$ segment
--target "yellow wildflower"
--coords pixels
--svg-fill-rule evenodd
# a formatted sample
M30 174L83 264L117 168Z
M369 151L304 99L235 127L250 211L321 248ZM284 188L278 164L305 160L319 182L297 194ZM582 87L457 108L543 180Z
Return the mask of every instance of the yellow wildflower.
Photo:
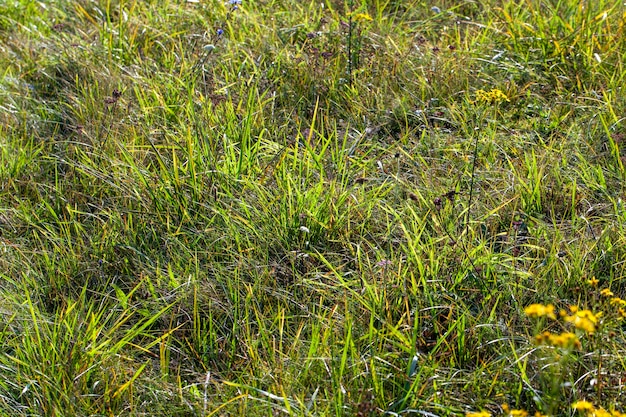
M528 416L528 412L524 410L517 409L513 409L509 411L509 416L514 417L526 417Z
M591 321L577 315L572 316L565 317L565 321L571 323L578 329L583 330L588 333L593 333L595 330L595 324Z
M491 417L491 413L490 413L486 411L482 411L478 412L468 412L466 413L466 417Z
M536 411L534 415L534 417L550 417L547 415L545 415L538 411Z
M596 287L598 285L599 281L597 278L593 277L587 281L587 284L593 287Z
M611 413L606 410L602 408L596 408L593 412L593 417L612 417Z
M374 19L367 13L355 13L351 15L353 20L358 21L371 21Z
M604 289L603 288L600 292L601 295L607 297L611 297L615 294L607 288Z
M588 333L594 333L598 320L602 313L595 314L588 310L578 310L572 315L564 318L565 321L571 323L578 329L583 330Z
M550 344L554 346L564 348L568 348L575 347L580 348L581 346L580 342L578 338L575 334L569 332L565 332L557 335L553 335L550 339Z
M540 344L542 344L549 340L551 333L547 331L537 335L534 337L535 341L535 343ZM508 409L504 411L508 413Z
M619 297L615 297L610 300L610 303L616 305L620 305L625 306L626 304L626 300L624 300Z
M595 408L592 403L591 403L587 401L581 400L572 404L572 408L579 411L593 411L596 409Z
M555 308L554 305L550 304L546 305L538 304L531 304L524 309L524 313L529 317L536 318L546 316L553 319L557 319L554 312Z
M566 332L559 334L554 334L545 330L542 334L535 336L535 342L539 344L547 344L553 346L567 349L575 347L576 348L581 348L580 342L578 338L575 334L570 332Z
M490 91L486 91L482 90L477 90L475 94L476 96L474 103L482 103L493 104L498 103L504 101L511 102L505 93L498 89L493 89Z

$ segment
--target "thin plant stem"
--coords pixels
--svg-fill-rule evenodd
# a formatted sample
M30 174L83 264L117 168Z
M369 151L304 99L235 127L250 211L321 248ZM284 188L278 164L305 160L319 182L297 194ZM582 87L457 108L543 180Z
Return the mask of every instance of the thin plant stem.
M478 134L474 141L474 145L472 165L470 183L467 212L466 213L465 230L465 234L469 236L469 228L471 209L473 197L474 184L475 174L475 169L477 161L477 154Z
M350 2L350 10L349 15L348 26L347 53L348 77L348 81L349 85L352 85L352 62L353 58L352 49L352 37L353 31L352 8L352 2Z

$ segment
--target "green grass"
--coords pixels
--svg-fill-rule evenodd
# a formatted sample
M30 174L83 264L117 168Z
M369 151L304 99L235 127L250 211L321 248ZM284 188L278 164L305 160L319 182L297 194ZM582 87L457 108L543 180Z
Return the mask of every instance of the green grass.
M626 299L626 233L623 100L625 33L623 5L614 1L445 1L435 4L409 0L246 1L236 8L222 1L55 1L7 0L0 5L0 415L354 416L462 415L483 410L499 416L511 413L506 408L556 416L575 415L572 405L585 399L595 405L595 413L626 411L622 393L625 373L622 298ZM568 323L569 306L602 314L593 333ZM535 340L542 332L575 333L579 344L566 346ZM529 317L523 310L534 303L555 305L558 319Z

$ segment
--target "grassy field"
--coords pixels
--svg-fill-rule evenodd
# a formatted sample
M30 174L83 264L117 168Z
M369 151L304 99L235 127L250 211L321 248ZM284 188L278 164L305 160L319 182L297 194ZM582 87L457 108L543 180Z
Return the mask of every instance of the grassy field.
M5 0L0 2L0 415L5 416L496 416L622 416L626 408L626 209L624 205L626 146L626 9L622 1L528 0L369 0L193 0Z

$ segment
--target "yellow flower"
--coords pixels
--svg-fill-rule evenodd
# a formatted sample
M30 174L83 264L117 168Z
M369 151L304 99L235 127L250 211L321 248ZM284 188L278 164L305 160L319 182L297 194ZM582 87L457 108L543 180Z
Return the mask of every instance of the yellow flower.
M578 338L574 333L566 332L558 335L553 335L550 339L550 344L554 346L564 348L568 348L575 347L580 348L581 346L580 342Z
M542 344L548 341L551 334L550 332L546 331L543 332L543 333L535 335L534 338L535 343L538 344ZM505 412L508 412L508 410L505 410Z
M593 333L595 330L595 324L591 321L582 317L577 315L573 316L569 316L565 318L565 321L573 324L575 327L588 333Z
M514 417L526 417L528 416L528 412L524 410L515 409L511 409L509 413L509 416Z
M510 102L509 98L507 97L505 93L498 89L493 89L489 92L482 90L477 90L475 94L476 96L474 103L484 103L491 104L498 103L503 101Z
M358 21L371 21L374 19L367 13L353 13L355 14L351 14L353 20Z
M550 417L547 415L545 415L538 411L536 411L534 415L534 417Z
M607 297L611 297L615 294L607 288L604 289L603 288L600 292L601 295Z
M542 334L535 336L535 342L539 344L547 344L553 346L567 349L575 347L576 348L581 348L580 342L577 336L573 333L565 332L561 334L554 334L545 330Z
M579 411L593 411L596 409L595 408L592 403L591 403L587 401L581 400L572 404L572 408Z
M612 417L611 413L610 413L606 410L602 408L598 408L593 411L593 417Z
M588 310L576 310L574 315L564 317L564 320L574 325L578 329L583 330L588 333L594 333L598 320L602 313L595 314Z
M491 413L490 413L486 411L482 411L478 412L470 412L466 413L466 417L491 417Z
M626 304L626 300L621 299L620 297L615 297L610 300L611 305L612 304L613 304L625 306Z
M596 287L598 285L599 281L597 278L593 277L587 281L587 284L593 287Z
M528 306L524 309L524 313L529 317L536 318L546 316L553 319L557 319L554 312L555 308L554 305L550 304L546 305L538 304L533 304Z

